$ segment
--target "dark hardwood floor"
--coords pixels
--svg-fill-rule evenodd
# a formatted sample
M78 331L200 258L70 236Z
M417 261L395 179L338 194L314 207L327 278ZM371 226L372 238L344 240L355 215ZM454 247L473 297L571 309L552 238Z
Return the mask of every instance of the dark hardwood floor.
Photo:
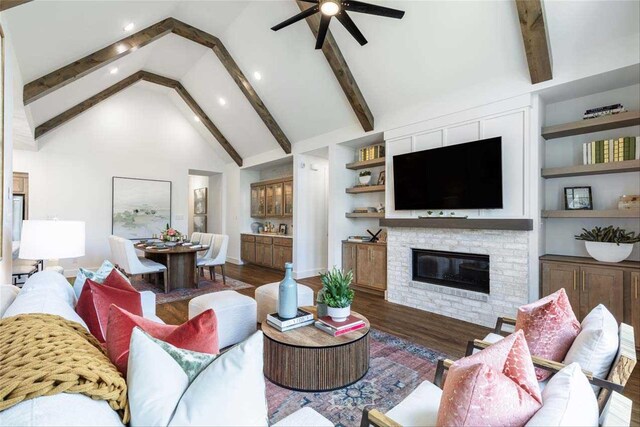
M488 328L443 316L388 302L381 297L358 291L352 308L367 317L374 328L404 338L413 342L444 353L455 359L463 356L468 340L482 338L489 332ZM282 280L283 272L251 265L241 266L227 263L225 267L228 276L258 287L262 285ZM179 324L188 320L188 302L187 300L158 305L157 310L158 316L169 324ZM632 377L625 389L625 395L634 401L631 425L640 425L640 367L636 367ZM321 287L319 278L315 277L298 281L311 287L316 291ZM254 298L255 288L239 291Z

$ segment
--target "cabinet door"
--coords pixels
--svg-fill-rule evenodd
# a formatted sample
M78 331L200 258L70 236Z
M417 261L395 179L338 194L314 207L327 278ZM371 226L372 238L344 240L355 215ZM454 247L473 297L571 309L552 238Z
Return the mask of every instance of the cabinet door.
M260 206L259 199L260 201L259 192L259 188L257 187L251 187L251 217L259 217L260 215Z
M370 256L372 273L371 282L371 286L381 290L386 290L387 263L386 256L386 246L369 246L371 254Z
M353 282L356 283L358 282L356 272L356 245L351 243L343 243L342 248L342 268L344 272L352 271L353 275Z
M371 259L371 250L369 245L356 245L356 266L357 284L368 286L372 286L373 282L373 271Z
M283 183L278 183L273 185L273 194L274 216L283 216Z
M581 282L580 315L580 320L586 316L593 308L600 304L604 304L613 315L619 323L623 321L623 271L618 269L609 268L581 266Z
M293 216L293 181L288 181L284 182L283 193L283 201L284 207L283 216Z
M577 264L550 262L542 262L542 296L547 296L557 291L561 288L565 289L574 313L579 320L581 320L580 311L580 293L578 283L578 277L580 268Z
M631 293L629 301L630 305L630 313L631 317L630 321L631 325L634 329L635 335L635 342L636 348L640 348L640 272L631 272Z
M255 263L256 259L256 246L254 242L250 242L242 241L241 244L241 257L243 261L251 263Z
M272 245L269 245L260 243L256 243L256 264L262 265L268 267L272 267L273 263L273 256Z
M266 205L265 207L266 199L266 190L265 186L261 186L259 187L258 188L258 216L260 217L264 217L266 213Z
M273 268L279 269L284 271L284 267L286 262L292 262L292 248L285 246L277 246L273 245Z

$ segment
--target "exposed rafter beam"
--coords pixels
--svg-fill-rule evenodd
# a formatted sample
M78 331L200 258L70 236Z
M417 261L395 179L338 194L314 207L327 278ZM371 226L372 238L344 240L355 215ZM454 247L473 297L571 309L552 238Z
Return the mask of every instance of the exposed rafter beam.
M286 154L291 152L291 143L258 95L248 80L219 39L210 34L172 18L168 18L140 31L42 77L26 84L24 88L24 101L26 105L93 71L103 67L116 60L162 37L167 34L172 33L209 48L215 53L247 99L253 107Z
M374 129L374 117L337 43L330 31L328 31L322 49L322 51L328 62L346 97L362 126L365 131L370 131ZM316 38L317 38L320 21L320 14L314 14L306 18L307 23ZM302 12L315 4L297 0L296 3Z
M90 108L123 90L141 80L167 87L175 90L235 162L242 167L242 159L233 147L184 87L181 83L175 80L145 71L138 71L138 72L126 78L82 102L40 125L36 127L35 134L36 139L45 134L69 121Z
M33 0L0 0L0 12L3 11L7 10L14 7L19 6L23 4L31 2Z
M532 84L538 83L552 79L552 66L544 15L542 0L515 0L517 8L520 26L526 54Z

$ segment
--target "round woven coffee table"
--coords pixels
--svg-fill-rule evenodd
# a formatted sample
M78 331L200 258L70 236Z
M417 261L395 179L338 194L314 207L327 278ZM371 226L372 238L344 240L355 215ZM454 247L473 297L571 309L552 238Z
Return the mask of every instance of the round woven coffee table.
M297 391L328 391L341 388L357 382L366 374L369 368L369 336L370 324L364 316L352 311L351 314L365 321L366 327L335 338L311 325L281 333L266 322L262 322L262 330L265 336L264 347L264 374L271 381L280 386ZM304 310L316 314L316 307L300 307Z

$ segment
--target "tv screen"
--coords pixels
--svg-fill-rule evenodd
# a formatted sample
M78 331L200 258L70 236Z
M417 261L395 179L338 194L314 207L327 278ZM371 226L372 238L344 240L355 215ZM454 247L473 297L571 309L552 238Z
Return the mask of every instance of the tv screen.
M501 137L487 139L401 155L393 156L395 204L395 210L454 209L498 209L503 207L502 188L502 170Z

